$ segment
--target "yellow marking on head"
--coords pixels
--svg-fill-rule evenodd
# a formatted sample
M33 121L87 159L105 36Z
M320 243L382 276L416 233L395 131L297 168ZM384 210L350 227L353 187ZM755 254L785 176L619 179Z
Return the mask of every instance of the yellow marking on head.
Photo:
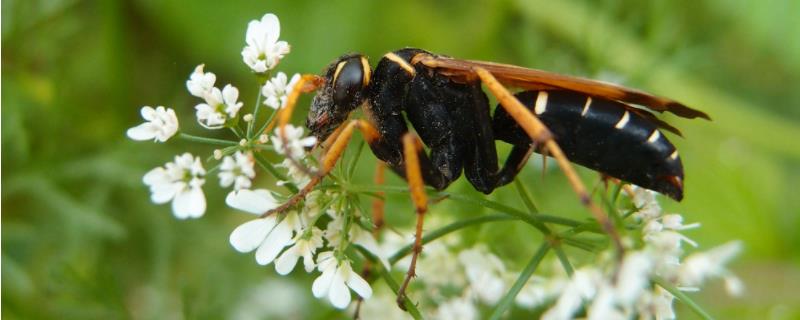
M366 57L362 56L360 61L361 61L362 68L363 70L363 74L362 87L366 87L369 83L371 79L371 69L367 60Z
M535 103L534 111L538 116L546 111L547 104L548 102L548 93L545 91L539 91Z
M619 121L615 126L616 129L623 129L628 122L630 117L628 111L625 111L625 112L622 117Z
M587 99L584 106L582 111L581 114L582 117L586 117L585 116L589 110L590 106L592 102L592 98L587 96Z
M342 61L338 63L333 77L332 83L336 83L336 81L340 73L347 61Z
M678 157L678 151L676 150L668 157L672 160L676 160Z
M409 74L413 77L416 73L415 69L406 61L404 59L392 52L388 52L384 57L396 63L402 68Z
M653 132L649 137L647 141L648 143L652 143L656 142L659 138L660 137L660 133L657 129L653 131Z

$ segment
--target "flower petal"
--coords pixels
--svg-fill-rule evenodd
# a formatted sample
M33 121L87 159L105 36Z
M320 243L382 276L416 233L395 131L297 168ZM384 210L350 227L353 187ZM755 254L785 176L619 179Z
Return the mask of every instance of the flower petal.
M372 294L372 290L368 282L367 282L357 273L351 271L349 276L346 282L348 286L360 296L365 299L370 298Z
M233 208L259 215L278 206L277 202L267 189L250 190L246 189L230 192L226 198L226 204Z
M126 133L129 138L134 140L141 141L150 140L156 137L157 130L151 122L147 122L139 125L135 127L128 129Z
M284 252L275 262L276 273L277 272L282 275L287 275L293 270L297 263L299 257L294 247L292 247Z
M269 217L265 218L261 218L249 221L237 227L231 234L229 238L229 242L234 248L236 250L243 253L253 251L261 245L268 234L274 227L276 223L275 217Z
M279 223L268 235L256 252L256 262L261 265L266 265L272 262L276 258L283 248L290 244L291 244L291 237L292 229L284 223Z
M349 304L351 300L351 296L349 290L345 284L345 279L341 278L341 272L337 272L332 281L329 293L328 293L330 302L337 308L342 309L346 308Z
M198 218L202 216L206 209L206 201L202 189L198 187L193 187L177 193L172 203L173 214L179 219L194 218Z
M280 35L280 25L279 20L277 16L271 13L266 13L262 18L260 22L261 26L265 32L264 36L267 43L271 44L276 42Z
M335 266L332 268L328 268L324 270L320 276L316 278L312 285L312 291L313 295L317 298L321 298L327 294L331 286L332 281L335 274Z

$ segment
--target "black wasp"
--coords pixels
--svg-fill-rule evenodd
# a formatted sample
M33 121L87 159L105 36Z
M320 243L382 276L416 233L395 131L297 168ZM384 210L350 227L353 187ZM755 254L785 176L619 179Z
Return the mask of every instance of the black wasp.
M683 168L677 151L660 129L680 134L677 129L658 119L650 111L630 105L636 104L658 112L667 111L684 118L710 118L704 113L668 99L612 84L497 63L453 59L418 49L406 48L385 54L373 70L365 56L358 54L344 55L329 65L322 76L305 75L290 96L279 118L281 129L288 121L300 92L317 91L310 109L306 125L327 149L320 170L308 185L277 211L283 210L295 204L327 174L341 155L355 129L360 131L376 156L408 181L417 214L416 237L411 266L397 299L402 300L403 292L414 273L414 266L421 247L423 216L427 209L425 184L442 191L463 173L477 190L487 193L512 181L534 151L554 156L583 204L589 209L621 248L616 232L601 209L595 205L571 166L570 161L619 179L660 192L678 200L683 198ZM503 166L499 164L495 143L497 139L514 145ZM500 102L491 116L489 101L482 85ZM346 120L357 107L361 107L368 119ZM504 86L524 89L512 95ZM410 133L407 123L412 125L417 135ZM427 155L422 143L431 151Z

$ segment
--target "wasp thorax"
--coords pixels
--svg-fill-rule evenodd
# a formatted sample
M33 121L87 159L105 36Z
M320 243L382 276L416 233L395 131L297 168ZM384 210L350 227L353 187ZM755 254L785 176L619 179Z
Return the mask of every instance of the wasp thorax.
M313 100L306 125L318 139L324 139L343 122L347 119L348 114L362 104L366 97L365 91L369 84L371 71L367 58L359 54L352 54L341 57L329 65L325 73L325 85L319 90Z

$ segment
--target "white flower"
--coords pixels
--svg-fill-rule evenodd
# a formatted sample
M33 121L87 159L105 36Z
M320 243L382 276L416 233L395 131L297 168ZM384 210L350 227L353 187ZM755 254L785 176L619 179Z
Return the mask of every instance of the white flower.
M205 98L206 95L210 93L214 85L216 78L215 74L210 72L206 73L203 71L204 65L202 64L196 67L194 71L190 76L190 79L186 81L187 88L191 95L201 98Z
M317 249L323 246L322 234L322 230L316 227L312 227L309 237L305 239L305 233L299 232L293 240L294 241L294 245L286 250L275 262L276 271L281 275L285 275L291 272L294 268L299 258L303 258L304 267L306 272L311 272L316 266L313 260L313 256Z
M220 184L223 187L228 187L234 184L234 190L247 189L251 187L251 179L255 178L254 163L251 154L247 153L247 154L237 151L233 157L229 156L225 156L221 165L219 174Z
M543 304L559 294L563 289L567 282L568 281L560 277L552 277L548 279L532 276L519 293L515 299L516 304L528 308L534 308Z
M635 251L626 255L618 272L616 283L614 289L613 296L615 300L624 305L631 305L647 287L650 281L650 274L654 262L649 255L640 251Z
M301 159L305 153L305 147L313 147L316 143L316 137L312 136L307 137L303 137L304 131L302 127L296 127L290 124L284 126L285 136L282 136L281 132L281 128L275 128L275 135L271 137L272 142L276 151L283 155L295 159ZM284 146L284 139L286 144Z
M175 217L181 219L201 217L204 213L206 208L205 197L201 187L206 182L203 178L205 171L198 157L194 157L187 152L182 155L176 156L174 162L167 163L164 167L158 167L148 172L143 178L143 182L150 187L152 201L156 203L165 203L172 200L172 210Z
M283 56L289 53L290 49L289 45L284 41L278 41L280 34L280 24L278 18L273 14L269 13L264 15L260 21L254 20L250 21L246 33L246 41L247 45L242 52L243 61L256 73L262 73L274 68Z
M681 286L698 286L704 282L707 278L724 277L733 277L727 269L725 269L725 265L741 251L742 244L738 241L733 241L704 252L695 253L690 255L685 259L678 272L679 282ZM734 293L739 290L734 290Z
M451 299L439 305L432 317L434 319L464 319L462 320L478 319L479 313L473 301L467 297L456 297L458 298Z
M641 296L636 306L641 319L675 319L675 315L673 309L673 303L674 297L669 292L658 286L652 291L645 291Z
M668 214L661 217L664 228L678 231L692 229L700 227L700 223L694 223L687 225L683 225L683 217L678 214Z
M229 193L226 198L226 204L233 208L259 215L264 213L279 206L278 202L267 189L262 189L252 190L244 189L236 190Z
M173 109L159 106L155 109L149 106L143 106L140 112L142 117L146 122L127 130L127 136L132 139L140 141L154 139L155 141L164 142L174 135L178 130L178 120Z
M656 193L650 190L635 186L633 187L634 193L632 199L634 204L638 209L634 216L642 220L646 221L657 218L662 212L660 205L656 200Z
M276 215L272 215L264 218L260 218L246 222L235 229L231 234L229 240L230 244L238 251L244 253L256 250L255 258L257 263L261 265L266 265L272 262L276 258L283 248L291 244L292 240L292 229L287 224L277 221Z
M599 271L590 268L580 269L575 271L570 281L565 287L561 295L554 306L543 315L541 319L572 319L574 314L581 306L583 302L591 300L596 296L599 285L602 280L602 276Z
M465 250L459 253L458 258L465 268L466 275L471 287L475 288L475 292L480 300L488 304L495 304L506 292L506 285L501 276L505 273L505 266L499 258L491 253L484 247L478 247L473 249Z
M353 271L348 260L339 261L330 250L319 254L318 259L318 270L323 273L312 283L312 291L315 297L320 298L327 296L334 307L341 309L346 308L352 299L348 287L354 291L365 300L372 296L372 290L368 283L357 273Z
M280 71L276 76L266 82L262 89L262 95L266 98L264 104L274 109L284 108L287 98L300 78L300 74L294 74L287 85L287 75Z
M228 119L235 118L243 103L238 101L238 89L229 84L224 87L222 91L215 87L211 89L208 93L204 95L205 103L199 104L195 107L196 111L196 116L199 124L208 129L219 129L223 127Z

